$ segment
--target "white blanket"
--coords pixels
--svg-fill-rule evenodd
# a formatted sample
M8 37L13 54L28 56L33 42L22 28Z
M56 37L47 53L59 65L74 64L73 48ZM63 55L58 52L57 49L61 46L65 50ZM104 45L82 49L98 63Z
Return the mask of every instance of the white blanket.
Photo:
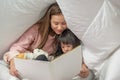
M100 80L119 80L120 78L120 76L119 76L115 74L119 74L120 68L118 67L116 67L116 68L111 65L111 63L117 66L119 66L120 62L118 61L114 63L114 61L119 59L120 55L119 56L120 52L117 52L120 50L119 46L120 48L120 5L119 0L105 0L105 1L99 12L92 23L91 24L87 30L85 34L82 39L83 43L84 43L84 47L83 54L85 62L88 66L90 69L94 70L95 74L100 77L101 74L101 70L104 69L104 71L102 71L102 72L107 71L106 73L102 74L103 75L104 75L103 79L100 78ZM108 70L105 70L104 67L105 67L105 65ZM109 76L115 77L114 79ZM109 66L105 64L108 63L109 65ZM110 70L111 68L113 70ZM113 71L112 73L110 72ZM116 51L117 53L116 55ZM108 69L109 67L110 69Z
M33 24L44 14L45 8L49 6L53 2L57 1L61 8L63 12L69 28L77 35L79 39L82 39L84 46L83 54L85 59L85 63L92 69L95 70L95 74L97 72L104 73L106 75L101 80L110 80L108 77L112 80L118 80L120 79L118 75L117 75L120 68L118 68L120 63L120 62L116 61L118 60L120 55L118 54L120 49L119 50L120 42L120 1L118 0L69 0L70 1L64 0L28 0L30 1L24 0L0 0L0 22L1 20L0 27L0 53L0 57L1 59L3 54L14 41L29 27ZM110 70L110 69L114 70L110 75ZM113 62L115 66L116 64L116 67L111 66L112 64ZM108 66L103 64L106 63L110 65ZM107 70L103 70L106 69L102 66L106 66ZM103 2L104 1L105 1L102 7L101 6ZM100 12L97 14L98 10ZM105 73L104 71L107 71L106 74ZM113 78L115 79L111 78L111 77L115 77ZM0 68L2 67L1 65Z

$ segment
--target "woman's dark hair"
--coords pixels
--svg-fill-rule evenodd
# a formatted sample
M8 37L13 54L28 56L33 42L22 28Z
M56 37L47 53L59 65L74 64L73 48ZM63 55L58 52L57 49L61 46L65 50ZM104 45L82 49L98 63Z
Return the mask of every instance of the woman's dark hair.
M63 54L61 47L61 43L60 45L61 41L63 44L69 44L73 45L73 49L74 48L81 44L81 42L74 34L71 30L67 29L65 30L64 30L60 36L58 38L58 43L59 41L58 48L58 49L56 53L56 56L58 56L62 54Z

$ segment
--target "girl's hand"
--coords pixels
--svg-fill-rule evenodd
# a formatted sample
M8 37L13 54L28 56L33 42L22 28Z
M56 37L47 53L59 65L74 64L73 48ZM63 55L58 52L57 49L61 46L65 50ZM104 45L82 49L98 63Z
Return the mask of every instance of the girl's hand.
M13 58L10 62L10 74L17 77L18 76L18 72L15 67L14 60Z
M89 70L85 64L82 64L82 67L80 71L79 76L83 77L81 78L86 78L89 74Z

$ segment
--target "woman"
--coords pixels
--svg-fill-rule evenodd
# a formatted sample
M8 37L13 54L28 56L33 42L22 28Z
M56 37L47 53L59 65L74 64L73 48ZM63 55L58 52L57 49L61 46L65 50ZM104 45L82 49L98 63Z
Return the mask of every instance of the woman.
M49 53L48 54L48 55L53 54L54 54L54 53L56 49L57 40L56 35L58 35L62 33L67 27L64 17L57 3L55 3L51 5L48 9L43 17L36 23L27 30L17 41L17 42L12 45L10 49L6 54L5 52L4 58L5 62L7 62L9 64L10 74L17 77L19 75L15 67L14 62L14 58L17 54L27 52L31 52L36 48L42 49L43 50Z

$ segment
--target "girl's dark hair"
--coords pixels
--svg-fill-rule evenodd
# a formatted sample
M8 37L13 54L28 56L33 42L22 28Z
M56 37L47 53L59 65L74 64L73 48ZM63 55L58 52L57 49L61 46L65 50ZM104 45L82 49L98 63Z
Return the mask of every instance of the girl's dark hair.
M61 43L60 45L61 41L63 44L69 44L73 45L73 49L74 48L81 44L81 42L74 34L71 30L67 29L65 30L64 30L60 36L58 38L58 43L59 41L58 48L58 49L56 53L56 56L58 56L62 54L63 54L61 47Z
M64 31L63 32L60 36L59 35L58 41L63 43L64 44L69 44L73 45L73 48L78 47L76 46L80 45L80 41L74 34L71 30L67 29Z
M55 34L51 28L51 23L50 23L52 15L58 15L62 14L62 13L57 3L52 3L54 4L50 5L45 14L36 24L39 25L39 31L41 35L41 41L38 47L39 48L43 48L43 47L45 44L48 38L48 35L54 33Z

